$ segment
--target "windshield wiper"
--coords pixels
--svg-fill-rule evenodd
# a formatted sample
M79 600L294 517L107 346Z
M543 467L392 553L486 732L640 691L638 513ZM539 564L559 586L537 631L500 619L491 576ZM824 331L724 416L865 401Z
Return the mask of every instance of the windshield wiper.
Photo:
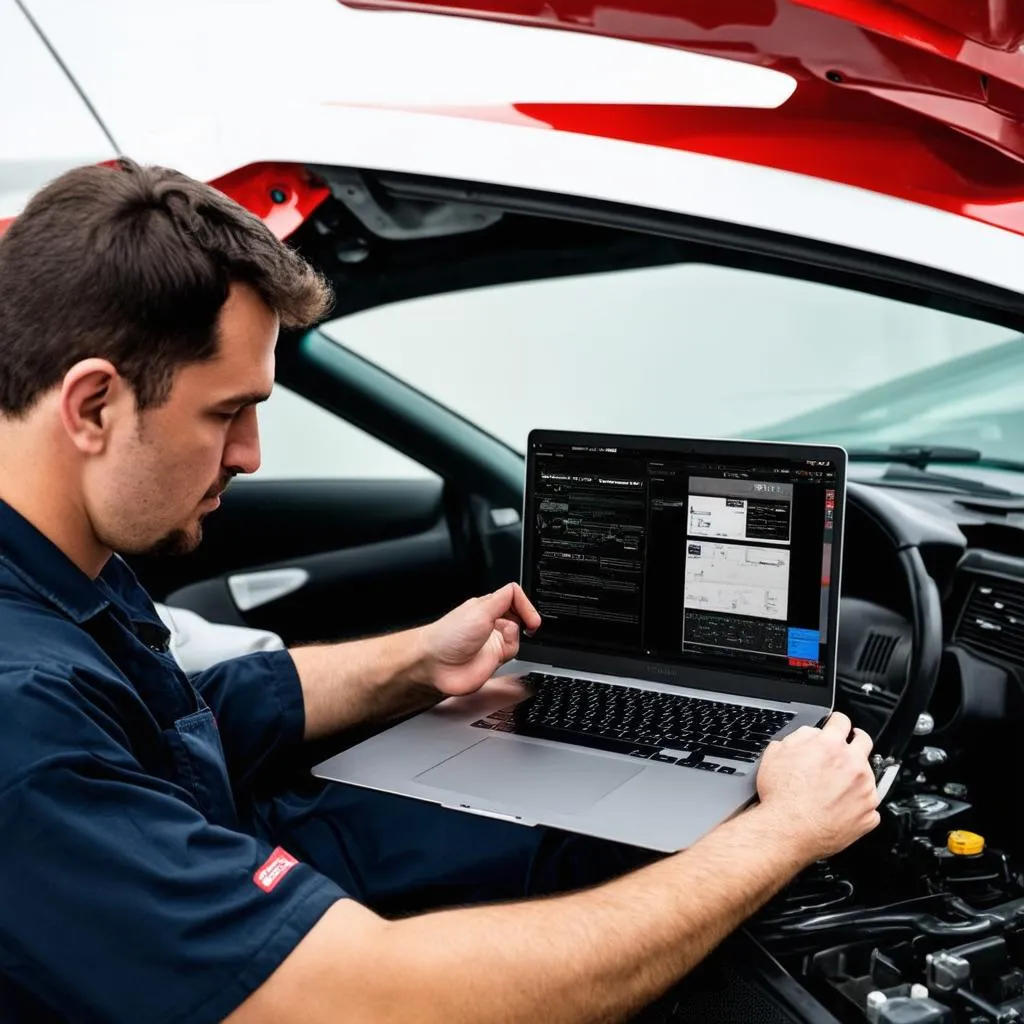
M965 465L975 464L982 467L1024 473L1024 461L988 457L980 450L968 447L940 445L919 445L894 445L884 448L849 448L848 454L851 461L884 462L903 464L923 470L932 464Z
M915 485L929 488L1002 498L1020 497L1015 492L974 479L931 471L926 468L930 463L943 463L949 465L973 465L1024 472L1024 464L1008 460L987 459L979 450L966 447L946 446L899 445L886 448L848 449L850 461L886 463L892 464L881 477L882 481Z
M924 470L930 464L939 462L949 464L971 464L983 461L983 453L977 449L956 446L894 445L886 448L869 448L849 449L848 456L853 461L886 462L900 463Z

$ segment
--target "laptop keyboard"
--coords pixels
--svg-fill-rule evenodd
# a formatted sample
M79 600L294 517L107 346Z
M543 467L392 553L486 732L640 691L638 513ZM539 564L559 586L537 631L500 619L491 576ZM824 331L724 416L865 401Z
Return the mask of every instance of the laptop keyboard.
M479 727L550 739L696 769L727 774L744 774L750 770L774 735L794 717L792 713L540 673L531 673L522 679L536 694L512 708L502 709L473 724Z

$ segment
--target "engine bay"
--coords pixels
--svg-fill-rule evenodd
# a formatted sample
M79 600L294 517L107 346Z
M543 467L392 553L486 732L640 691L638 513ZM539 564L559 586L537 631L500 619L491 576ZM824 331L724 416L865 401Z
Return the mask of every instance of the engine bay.
M882 823L876 831L841 857L808 870L751 924L752 933L794 979L798 979L836 1020L892 1024L1011 1022L1024 1019L1024 880L1019 853L989 841L983 819L943 748L923 744L901 768L899 780L882 806Z

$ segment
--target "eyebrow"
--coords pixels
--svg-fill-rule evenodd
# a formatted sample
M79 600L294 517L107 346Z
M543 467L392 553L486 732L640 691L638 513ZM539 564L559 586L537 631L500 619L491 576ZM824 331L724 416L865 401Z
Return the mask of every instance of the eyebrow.
M241 408L262 403L268 400L270 396L269 392L257 391L229 397L222 400L215 405L219 408L229 406Z

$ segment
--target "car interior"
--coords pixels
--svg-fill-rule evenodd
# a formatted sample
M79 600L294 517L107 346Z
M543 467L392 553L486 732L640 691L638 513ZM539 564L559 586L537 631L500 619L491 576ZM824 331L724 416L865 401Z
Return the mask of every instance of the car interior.
M882 807L882 826L845 853L806 872L641 1019L731 1022L1004 1022L1024 1015L1024 819L1014 807L1024 774L1015 743L1024 712L1024 496L941 473L941 452L909 450L890 453L905 471L850 483L847 499L837 705L875 738L876 768L898 763L899 774ZM434 475L418 480L236 480L195 553L172 560L129 559L154 599L222 623L274 631L289 645L360 637L429 622L463 599L519 577L524 460L522 453L317 330L280 338L278 382L426 467ZM494 186L351 168L310 167L307 172L331 194L289 239L335 286L335 317L413 298L497 284L691 261L761 270L886 296L1024 331L1024 297L941 272L835 246L669 214Z

